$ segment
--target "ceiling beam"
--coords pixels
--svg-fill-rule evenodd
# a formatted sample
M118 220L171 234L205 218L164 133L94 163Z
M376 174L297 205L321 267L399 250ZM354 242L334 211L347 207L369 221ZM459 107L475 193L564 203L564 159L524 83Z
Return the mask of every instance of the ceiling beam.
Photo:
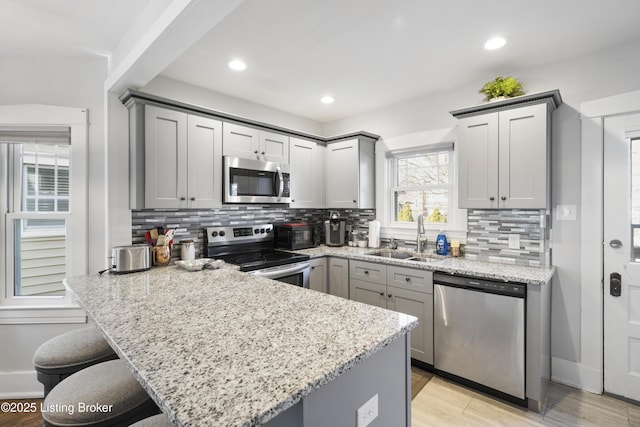
M245 0L169 0L151 2L134 24L143 26L147 29L132 28L114 51L119 53L120 61L113 66L105 81L105 91L118 93L128 88L136 89L145 85L160 73L186 50L241 4Z

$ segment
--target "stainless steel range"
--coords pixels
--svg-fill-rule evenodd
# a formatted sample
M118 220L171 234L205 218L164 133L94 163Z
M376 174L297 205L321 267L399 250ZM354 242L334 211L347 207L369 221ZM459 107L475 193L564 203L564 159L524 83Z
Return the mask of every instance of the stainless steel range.
M282 251L274 250L274 241L273 224L261 224L250 226L226 227L206 227L207 245L207 257L221 259L228 263L239 265L241 271L307 288L309 287L310 267L309 256Z

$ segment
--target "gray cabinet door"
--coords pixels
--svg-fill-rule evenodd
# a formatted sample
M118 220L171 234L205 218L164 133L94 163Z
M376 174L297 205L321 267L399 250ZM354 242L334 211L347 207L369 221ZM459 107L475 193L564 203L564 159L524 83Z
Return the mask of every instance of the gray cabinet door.
M259 150L260 160L280 163L289 164L289 144L290 146L289 136L265 131L259 131Z
M222 122L205 117L189 115L188 120L187 144L188 158L188 208L213 208L221 206L222 189Z
M350 261L350 278L386 285L387 283L387 267L385 264L361 261Z
M187 114L153 106L145 106L145 208L187 208Z
M311 272L310 275L310 289L325 293L327 293L327 267L325 258L310 259Z
M539 209L546 208L547 204L548 156L548 147L547 104L539 104L500 112L499 119L499 198L500 208Z
M418 326L411 331L411 357L429 364L433 364L433 295L389 286L387 288L387 308L399 312L411 315L418 318Z
M223 125L223 155L259 160L259 132L257 129L226 122Z
M354 208L358 207L359 186L359 141L356 139L327 144L327 152L326 183L327 203L327 208Z
M470 117L459 120L459 126L458 159L459 163L458 186L459 208L498 208L498 112L484 115Z
M328 281L329 293L332 295L338 296L349 299L349 262L347 259L337 258L328 258L328 268L329 274Z
M386 285L377 283L368 282L351 278L350 279L349 287L350 289L350 298L353 300L371 305L377 306L385 309L387 305L386 296Z
M324 208L325 192L324 180L325 156L326 148L312 141L304 140L291 137L290 142L291 202L290 207L295 208Z

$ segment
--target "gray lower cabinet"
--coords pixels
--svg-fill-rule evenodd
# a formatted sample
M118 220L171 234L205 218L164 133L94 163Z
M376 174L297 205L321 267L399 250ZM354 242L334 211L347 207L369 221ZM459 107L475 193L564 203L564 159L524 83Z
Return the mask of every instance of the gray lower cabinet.
M329 294L349 299L349 262L347 259L330 257L327 258L328 272L328 292Z
M310 289L321 292L327 293L327 264L326 260L323 256L322 258L315 258L310 260L310 266L311 270L310 275Z
M361 261L350 261L350 269L349 286L351 299L368 304L377 306L412 315L418 318L419 322L418 326L411 331L411 357L424 363L433 364L433 273L429 271Z

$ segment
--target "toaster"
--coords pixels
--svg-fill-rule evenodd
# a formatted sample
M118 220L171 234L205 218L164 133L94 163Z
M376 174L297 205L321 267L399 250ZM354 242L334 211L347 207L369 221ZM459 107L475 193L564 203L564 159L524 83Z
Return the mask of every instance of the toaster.
M112 266L111 271L117 273L127 273L147 270L150 268L151 260L151 246L144 244L137 244L139 245L121 246L112 248Z

